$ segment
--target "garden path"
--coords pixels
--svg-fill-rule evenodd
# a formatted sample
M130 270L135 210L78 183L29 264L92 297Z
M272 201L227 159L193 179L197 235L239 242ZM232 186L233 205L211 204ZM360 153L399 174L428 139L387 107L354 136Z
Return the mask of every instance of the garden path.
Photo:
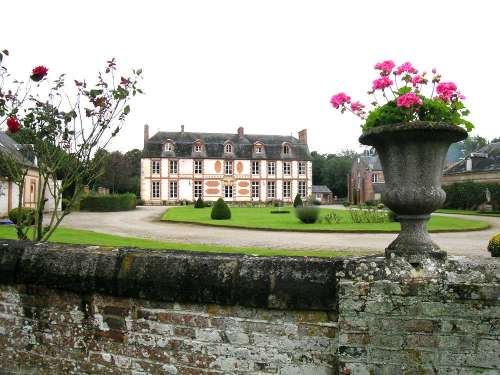
M160 219L166 208L158 206L139 207L133 211L104 213L76 212L66 216L62 226L79 229L92 230L97 232L174 242L183 242L213 244L231 246L291 249L322 249L360 251L375 250L382 251L397 235L393 233L368 234L358 233L319 233L285 232L222 228L189 224L161 222ZM491 223L491 228L482 231L468 232L437 233L431 234L436 243L450 254L457 255L480 256L490 256L486 249L489 239L495 234L500 232L500 217L475 217L473 218ZM472 216L452 215L459 218L472 219Z

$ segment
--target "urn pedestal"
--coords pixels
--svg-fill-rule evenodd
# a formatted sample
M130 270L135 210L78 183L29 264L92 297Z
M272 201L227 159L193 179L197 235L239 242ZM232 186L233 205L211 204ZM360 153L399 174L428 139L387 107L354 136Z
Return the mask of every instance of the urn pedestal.
M440 185L448 148L453 143L467 138L467 132L461 127L442 123L424 122L407 123L381 126L365 131L359 139L360 143L375 147L379 156L385 179L385 189L382 195L382 202L396 214L396 219L401 223L401 230L398 236L385 250L387 257L397 256L403 257L411 263L419 263L428 258L442 259L446 258L446 252L440 250L439 246L433 242L427 230L427 223L431 213L443 205L446 195Z

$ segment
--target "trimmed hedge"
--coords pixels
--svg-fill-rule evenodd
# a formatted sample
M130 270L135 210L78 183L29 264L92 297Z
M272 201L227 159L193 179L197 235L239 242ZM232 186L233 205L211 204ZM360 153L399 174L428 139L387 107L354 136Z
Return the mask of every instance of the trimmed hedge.
M90 195L83 198L80 202L80 211L102 212L125 211L132 210L136 208L137 200L136 195L132 193L125 194L120 194L98 195L94 196Z
M23 224L29 226L30 226L35 224L35 210L32 208L14 208L9 211L8 214L9 219L15 224L19 223L17 222L19 218Z
M491 254L492 257L500 257L500 233L492 237L488 245L488 250Z
M216 202L212 208L211 213L211 219L214 220L227 220L231 218L231 213L230 209L227 204L226 204L222 198L219 198Z
M500 185L494 184L487 184L471 182L464 182L462 183L456 183L442 187L447 194L445 203L443 207L446 208L464 210L476 210L480 205L486 201L485 192L487 188L491 194L491 199L494 209L500 208Z
M319 217L320 209L316 206L300 206L302 207L298 207L295 209L296 215L300 221L306 224L311 224L315 223L318 219Z

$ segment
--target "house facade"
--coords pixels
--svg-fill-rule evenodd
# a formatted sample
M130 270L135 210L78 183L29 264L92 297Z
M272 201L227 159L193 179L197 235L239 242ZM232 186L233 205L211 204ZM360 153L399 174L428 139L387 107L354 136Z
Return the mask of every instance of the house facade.
M363 204L368 201L380 201L385 186L385 182L381 164L377 154L365 154L357 157L353 162L351 169L351 173L347 176L348 194L348 201L353 204Z
M241 126L235 134L185 132L182 126L180 132L159 132L150 138L147 124L144 129L144 147L141 165L141 198L148 204L167 204L183 201L193 202L199 197L207 201L214 201L221 197L227 202L236 201L263 202L275 200L291 202L298 193L305 200L311 195L312 179L312 164L307 142L307 130L300 131L297 138L290 136L245 134Z
M500 184L500 142L487 144L476 152L472 153L465 158L445 169L442 179L442 185L449 185L455 183L466 182L487 183Z
M322 204L330 204L333 202L333 198L332 191L325 185L313 185L312 188L312 198L318 201Z

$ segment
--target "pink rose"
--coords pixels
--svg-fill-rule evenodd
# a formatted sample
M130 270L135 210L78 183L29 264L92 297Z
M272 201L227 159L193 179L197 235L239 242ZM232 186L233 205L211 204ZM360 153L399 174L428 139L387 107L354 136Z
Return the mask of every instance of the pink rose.
M387 60L380 63L378 63L373 67L377 70L381 70L381 74L390 74L395 66L395 63L391 60Z
M394 82L387 77L385 76L382 77L377 79L373 81L373 90L383 89L392 85L393 83Z
M458 94L456 84L452 82L442 82L437 85L436 90L436 91L441 99L447 102L448 101L455 95Z
M405 62L405 63L398 67L396 73L397 75L401 75L404 72L411 74L417 73L417 71L412 65L410 62Z
M345 103L349 103L351 102L351 98L344 93L342 92L332 96L330 102L335 109L338 109L341 105L342 107Z
M400 107L410 108L415 105L422 105L423 103L422 99L415 94L410 92L411 93L404 94L397 98L397 106Z

